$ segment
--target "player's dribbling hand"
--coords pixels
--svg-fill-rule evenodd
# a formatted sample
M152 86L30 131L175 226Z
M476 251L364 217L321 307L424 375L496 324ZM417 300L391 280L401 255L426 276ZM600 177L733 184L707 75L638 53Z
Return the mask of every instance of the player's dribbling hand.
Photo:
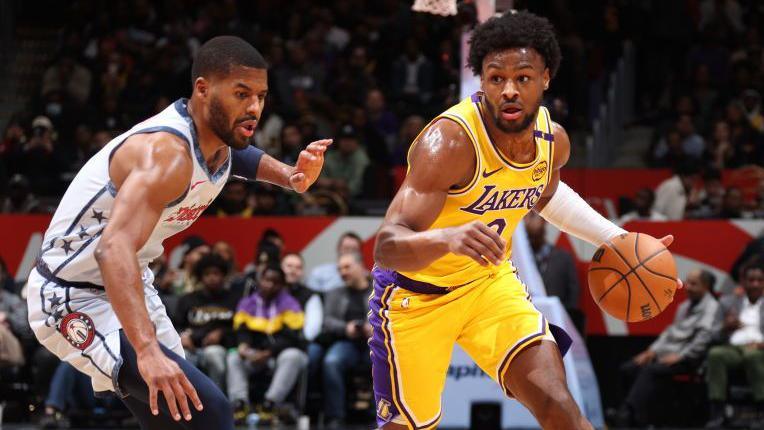
M301 151L293 170L289 178L289 183L294 190L299 193L305 192L318 178L321 172L324 160L324 154L328 147L334 141L331 139L323 139L311 143L305 149Z
M667 235L658 240L667 248L672 244L674 239L673 235ZM677 279L677 289L682 289L683 287L683 283L681 279Z
M158 400L158 393L161 391L165 398L170 413L174 420L179 421L182 417L189 421L192 417L188 403L189 397L197 410L201 411L203 407L195 389L178 365L163 353L158 344L147 347L137 355L138 370L149 388L149 405L153 415L159 415Z
M445 229L449 251L458 255L465 255L471 258L483 266L487 266L490 262L495 265L499 265L505 260L506 241L493 229L479 221L474 221L461 226Z

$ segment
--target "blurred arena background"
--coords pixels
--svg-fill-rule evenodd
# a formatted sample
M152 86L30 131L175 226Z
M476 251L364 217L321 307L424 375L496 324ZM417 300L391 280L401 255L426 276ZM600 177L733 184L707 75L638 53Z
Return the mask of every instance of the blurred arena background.
M335 288L364 288L371 267L374 235L388 204L405 175L406 151L426 122L477 88L462 62L469 30L478 20L509 9L527 9L553 21L563 53L562 65L543 102L571 136L572 158L561 177L602 214L632 230L675 237L673 251L682 279L701 284L715 299L744 294L739 268L764 254L764 142L762 22L764 3L753 0L537 0L459 0L454 16L412 11L412 1L294 0L72 0L0 0L0 316L0 384L1 424L11 428L133 428L126 410L113 401L92 399L89 383L39 346L25 321L24 286L54 208L69 182L87 159L114 136L190 92L190 65L196 48L213 36L233 33L251 42L269 61L269 96L256 135L256 145L290 165L307 142L326 137L335 138L321 181L306 195L290 194L268 184L231 181L198 223L165 244L166 257L154 264L158 288L179 329L193 336L210 328L199 322L199 292L221 281L232 313L238 300L256 290L258 275L267 262L282 261L292 290L305 308L308 366L300 375L286 419L309 416L311 429L342 419L342 428L371 428L375 411L369 364L361 354L343 354L331 347L344 339L322 330L324 294ZM631 325L605 316L589 297L585 268L595 249L534 219L518 235L517 262L541 310L577 333L577 347L564 361L574 396L596 427L622 428L625 399L635 395L626 366L672 324L678 305L687 300L683 290L669 309L653 320ZM533 417L509 399L463 354L455 354L444 396L444 428L534 428ZM705 364L711 343L706 341L688 366L652 383L670 412L650 417L634 427L702 428L709 416ZM764 404L756 402L751 385L742 373L730 378L727 412L732 426L749 429ZM256 427L258 404L268 386L267 375L252 375L249 426ZM364 262L351 261L339 276L338 250L360 249ZM218 346L232 347L223 336ZM21 346L15 355L8 344Z

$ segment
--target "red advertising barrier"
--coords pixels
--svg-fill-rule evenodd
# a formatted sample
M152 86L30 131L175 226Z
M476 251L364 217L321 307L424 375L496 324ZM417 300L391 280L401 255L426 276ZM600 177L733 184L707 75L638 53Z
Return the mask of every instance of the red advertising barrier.
M188 229L165 242L165 252L169 253L188 235L199 235L210 243L220 240L228 241L235 249L240 267L252 260L258 240L265 229L274 228L283 236L286 250L301 252L308 258L313 254L316 263L332 261L337 234L346 230L359 231L366 240L364 252L371 266L373 235L381 220L377 218L286 217L228 218L202 217ZM719 278L726 278L726 272L751 238L764 230L764 221L684 221L663 223L635 222L625 225L628 230L644 232L656 237L673 234L676 240L670 249L676 258L680 275L684 276L691 269L703 267L714 271ZM580 241L563 234L557 240L558 245L569 250L576 257L581 289L581 307L587 315L587 334L633 334L656 335L672 320L677 303L684 299L684 293L680 291L674 303L664 313L650 321L628 325L622 330L615 330L606 323L601 312L588 293L586 271L591 252L584 251ZM13 275L20 269L28 270L40 247L41 237L50 220L50 216L20 215L14 216L0 215L0 255L6 262Z

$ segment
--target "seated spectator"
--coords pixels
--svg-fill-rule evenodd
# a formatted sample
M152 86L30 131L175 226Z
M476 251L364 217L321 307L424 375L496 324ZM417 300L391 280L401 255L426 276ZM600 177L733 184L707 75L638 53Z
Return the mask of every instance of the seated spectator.
M714 125L712 138L705 154L705 158L715 169L722 169L729 166L734 156L734 147L731 134L730 126L728 122L724 120L717 120Z
M706 428L721 428L725 422L724 411L726 407L730 372L744 370L745 378L751 389L758 413L755 424L764 429L764 297L764 260L758 259L750 262L742 268L740 281L745 293L741 296L734 294L723 296L720 301L720 309L715 322L715 339L721 344L711 348L708 354L706 375L708 387L708 397L711 403L711 416Z
M574 259L570 253L547 242L545 237L546 231L546 221L539 215L535 213L529 213L524 220L525 227L538 270L543 280L544 286L548 295L558 297L563 305L568 310L578 310L579 306L578 302L580 292Z
M311 290L323 293L343 286L343 282L339 272L337 262L331 262L322 264L314 268L310 273L305 283ZM356 252L360 253L362 250L363 241L355 232L345 232L339 239L337 243L337 256L348 253Z
M405 118L400 128L395 145L391 150L393 164L403 166L407 165L407 156L411 145L427 123L423 117L416 115L412 115Z
M68 99L80 105L84 105L89 99L91 88L92 75L90 70L76 62L74 58L68 55L63 55L44 72L41 87L41 94L45 95L53 91L58 91L64 93Z
M305 313L305 324L303 332L304 336L307 341L313 341L320 333L323 316L323 312L322 301L320 295L303 284L304 262L302 256L297 253L288 253L281 259L281 267L285 274L287 287L290 294L297 299Z
M190 236L185 238L182 245L185 249L183 253L179 269L172 274L172 287L173 293L179 296L200 289L198 281L193 274L193 267L202 257L210 252L210 246L201 238L197 236Z
M736 187L731 187L726 190L723 198L721 206L715 217L721 219L731 219L750 218L751 214L744 209L744 201L742 191Z
M369 348L367 342L373 332L367 316L369 310L368 300L372 287L368 271L364 266L362 254L355 252L342 254L339 258L338 264L344 287L329 291L325 296L323 327L319 342L327 349L322 361L323 348L313 346L310 351L310 365L315 369L321 362L323 371L324 411L330 429L341 429L346 415L345 390L347 371L369 361Z
M622 225L634 220L641 220L662 221L666 221L666 216L654 210L653 207L655 196L654 192L648 188L644 188L636 192L633 202L633 210L624 214L619 219L617 224Z
M712 273L704 270L694 270L688 274L684 284L688 299L679 305L673 321L647 349L622 365L621 372L626 380L633 381L630 390L619 411L617 425L627 427L652 425L664 423L671 399L666 394L671 392L671 377L676 374L695 372L704 358L712 337L714 320L720 306L712 294L716 278Z
M299 304L287 291L284 272L277 266L269 266L264 270L257 289L253 294L240 301L233 321L239 347L228 354L228 396L234 407L235 420L240 422L247 416L250 402L249 378L251 374L262 374L273 370L273 376L263 402L257 409L261 421L270 421L278 409L282 410L283 403L293 388L300 374L307 364L307 358L301 338L304 316ZM292 413L288 413L282 419L289 418Z
M363 183L363 177L367 167L370 163L369 157L360 142L360 137L353 125L347 124L340 129L336 141L336 148L326 154L324 166L321 176L317 182L319 187L332 189L336 191L340 191L347 197L353 197L358 195L362 189Z
M27 308L19 296L4 289L0 289L0 367L22 366L25 362L23 344L27 343L33 339L32 331L27 320Z
M194 267L194 275L201 283L202 289L187 294L181 297L178 302L176 327L181 334L181 340L188 360L203 371L223 390L225 389L226 361L227 349L234 345L232 330L233 316L240 297L233 291L228 289L225 281L229 268L228 263L217 254L211 253L202 257Z
M703 175L703 188L700 190L693 190L687 202L685 210L685 217L698 219L715 218L719 216L726 191L722 181L721 172L713 167L705 171Z
M231 244L225 241L220 240L214 243L212 247L212 252L218 255L225 260L228 266L228 278L235 277L237 273L237 267L235 251Z
M17 285L12 275L9 271L6 263L0 255L0 289L14 294L18 293Z
M60 147L53 124L49 118L44 116L37 116L32 123L32 132L30 138L22 145L18 154L14 168L26 175L30 183L31 191L37 195L44 196L56 196L62 191L61 174L67 164L65 151Z
M44 414L39 423L40 427L44 429L62 428L61 429L69 428L70 424L69 414L73 411L90 412L100 403L106 406L117 406L118 401L113 395L102 399L97 399L94 394L90 377L76 369L66 362L59 362L50 382L50 388L45 403Z
M683 163L675 169L675 174L670 178L663 181L656 189L653 210L662 214L669 220L678 220L683 219L689 193L694 187L696 183L700 178L699 169L696 163L687 161Z
M230 180L224 187L219 197L215 200L214 205L216 209L214 213L218 217L237 216L247 218L251 217L254 209L248 195L249 192L247 183L241 180Z
M8 191L7 196L3 199L0 205L0 213L38 213L42 212L42 207L39 201L31 191L29 181L22 174L17 174L12 177L8 183Z

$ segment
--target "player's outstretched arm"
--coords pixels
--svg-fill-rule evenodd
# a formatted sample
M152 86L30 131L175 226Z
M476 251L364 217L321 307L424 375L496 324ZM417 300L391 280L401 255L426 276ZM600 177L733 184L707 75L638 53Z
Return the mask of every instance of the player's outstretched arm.
M328 147L332 143L332 139L324 139L313 142L300 152L295 166L290 166L264 153L258 148L252 147L242 150L234 150L232 154L233 161L232 174L249 179L255 179L288 188L300 193L304 192L319 178L324 160L324 154Z
M467 184L472 179L476 166L476 155L472 145L461 127L451 120L441 119L430 127L413 145L409 155L409 171L400 189L392 201L377 237L375 252L375 260L380 266L399 271L413 271L421 269L449 252L469 256L481 264L500 264L507 244L494 230L479 221L458 227L428 230L442 209L450 189Z
M201 411L201 403L194 388L176 363L164 355L159 346L153 325L147 312L137 253L144 245L154 229L165 206L183 194L189 185L193 167L186 143L173 135L165 133L132 136L115 153L110 166L110 176L118 190L110 217L95 253L105 284L106 293L129 341L136 353L139 371L149 387L150 406L154 415L158 414L157 399L159 390L164 394L171 413L176 420L182 419L177 406L187 420L191 419L187 398Z
M598 247L614 237L628 232L604 217L592 208L573 190L566 184L560 180L560 170L567 163L570 153L570 144L569 137L563 127L554 122L554 155L552 176L548 185L534 209L546 220L561 230ZM673 241L673 236L669 235L659 239L667 248ZM682 281L677 279L678 288L682 288Z
M619 234L627 232L605 218L592 208L574 191L560 180L560 170L567 163L570 153L570 142L567 134L563 127L554 122L553 126L554 136L554 151L553 170L551 179L534 210L549 222L560 229L592 244L598 246Z

